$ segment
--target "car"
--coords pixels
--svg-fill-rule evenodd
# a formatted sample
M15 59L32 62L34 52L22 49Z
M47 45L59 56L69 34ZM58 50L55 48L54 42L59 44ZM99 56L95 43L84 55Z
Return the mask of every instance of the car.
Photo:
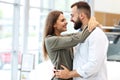
M118 26L103 26L102 28L107 31L105 31L105 32L109 40L109 46L107 54L107 67L108 71L107 69L108 73L107 71L108 75L108 80L120 80L120 75L119 77L120 72L119 67L120 69L120 38L119 40L120 36L120 25Z
M0 69L3 69L4 65L7 64L11 64L12 60L12 49L11 42L11 38L6 38L4 39L0 39ZM18 64L21 64L21 58L22 54L19 50L18 52Z
M10 50L3 50L5 51L0 51L0 69L2 69L5 64L10 64L12 60L12 51ZM21 59L22 55L21 52L18 52L18 64L21 64Z
M12 44L11 46L12 41L11 40L13 39L9 38L4 38L6 39L0 39L0 45L1 43L0 48L0 69L2 69L3 68L5 64L11 64L12 62ZM33 38L29 38L28 45L28 53L33 54L34 54L40 58L39 61L40 63L41 61L41 57L40 56L41 52L38 52L42 50L39 50L40 49L42 49L41 46L40 46L38 50L38 46L39 45L37 41L37 39L32 37ZM17 54L18 54L18 64L21 64L22 62L22 54L21 47L23 46L19 45L20 52L19 50ZM22 41L20 44L23 43ZM42 44L41 42L40 44Z

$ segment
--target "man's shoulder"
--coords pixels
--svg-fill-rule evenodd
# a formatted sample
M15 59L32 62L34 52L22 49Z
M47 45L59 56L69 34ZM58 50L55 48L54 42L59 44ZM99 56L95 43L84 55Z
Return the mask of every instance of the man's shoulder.
M103 31L102 28L98 27L96 27L95 30L98 31Z
M93 33L98 34L96 33L101 34L101 33L105 34L103 30L101 29L103 28L97 27L93 30Z
M105 32L101 29L102 28L96 27L92 33L91 32L90 37L106 37L106 36Z

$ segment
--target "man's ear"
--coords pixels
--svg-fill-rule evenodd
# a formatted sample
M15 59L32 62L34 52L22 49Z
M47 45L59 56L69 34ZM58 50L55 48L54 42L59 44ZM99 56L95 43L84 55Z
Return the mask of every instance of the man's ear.
M84 14L82 13L80 13L79 18L82 20L84 18Z

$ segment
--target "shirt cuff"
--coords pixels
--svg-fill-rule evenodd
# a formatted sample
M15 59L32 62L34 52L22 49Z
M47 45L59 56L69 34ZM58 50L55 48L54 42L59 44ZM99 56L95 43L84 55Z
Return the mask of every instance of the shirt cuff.
M77 69L76 70L78 74L79 74L81 78L85 77L85 75L84 71L80 68L79 68Z

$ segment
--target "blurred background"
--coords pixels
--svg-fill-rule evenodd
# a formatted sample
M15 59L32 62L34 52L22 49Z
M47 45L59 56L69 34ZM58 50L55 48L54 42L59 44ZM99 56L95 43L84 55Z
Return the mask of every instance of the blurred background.
M68 33L75 32L72 26L74 24L70 22L70 6L75 2L81 0L0 0L0 79L7 80L30 80L26 77L29 75L30 71L36 68L36 66L43 62L42 47L42 43L43 31L46 17L48 13L52 10L59 10L63 11L66 18L67 18L68 24L67 29L69 30L64 33ZM120 4L120 0L82 0L80 1L85 1L89 3L91 7L92 11L92 16L95 16L98 21L103 25L103 29L108 37L110 44L108 52L108 58L109 66L110 66L112 61L117 62L117 65L119 65L120 57L120 39L119 41L120 33L120 8L119 10ZM110 76L109 80L116 80L120 80L120 76L119 79L114 76L114 78L112 79ZM116 65L116 63L114 64L113 63L111 64L117 66ZM111 69L112 68L108 69L111 70ZM108 75L111 76L111 74Z

